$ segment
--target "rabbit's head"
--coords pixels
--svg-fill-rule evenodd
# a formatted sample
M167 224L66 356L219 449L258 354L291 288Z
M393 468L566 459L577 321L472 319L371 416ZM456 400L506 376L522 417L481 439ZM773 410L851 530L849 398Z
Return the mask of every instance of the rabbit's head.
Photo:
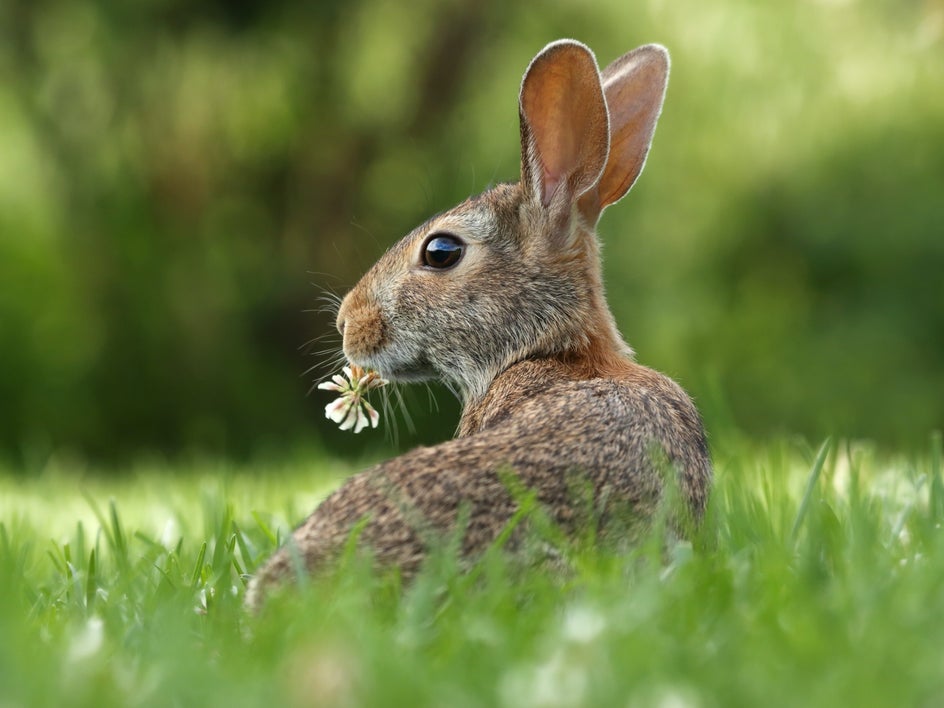
M626 54L600 72L591 50L576 41L564 40L550 44L536 56L524 75L519 98L522 154L520 182L495 187L424 223L393 246L343 300L337 320L347 358L394 380L441 379L458 388L466 400L480 397L497 374L519 360L540 356L558 356L599 376L632 354L618 333L604 298L595 226L601 212L628 192L643 167L663 101L668 74L668 54L662 46L646 45Z

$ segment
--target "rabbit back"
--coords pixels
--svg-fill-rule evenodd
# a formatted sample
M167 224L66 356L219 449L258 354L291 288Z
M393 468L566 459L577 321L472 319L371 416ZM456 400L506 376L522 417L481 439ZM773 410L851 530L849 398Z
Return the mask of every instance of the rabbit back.
M254 580L253 596L262 597L266 588L282 583L293 574L296 553L309 571L327 567L348 542L353 528L363 523L358 539L381 567L398 567L404 578L412 577L434 545L458 532L463 558L474 559L497 539L519 507L513 486L533 494L549 518L568 534L592 522L605 537L612 520L618 532L634 536L648 526L664 494L667 473L676 476L685 518L698 518L703 511L712 474L706 444L698 413L687 396L672 380L643 366L629 365L622 378L573 380L565 367L548 362L525 362L512 367L496 381L494 401L487 400L463 419L464 431L456 439L430 447L421 447L355 475L330 496L298 527L287 547L279 550ZM633 543L635 539L608 538L613 543ZM510 390L501 390L504 377Z

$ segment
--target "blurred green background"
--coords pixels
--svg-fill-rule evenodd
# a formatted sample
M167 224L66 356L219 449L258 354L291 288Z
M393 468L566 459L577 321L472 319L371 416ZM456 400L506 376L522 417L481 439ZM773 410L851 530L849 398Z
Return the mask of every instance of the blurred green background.
M589 43L602 65L634 46L655 40L669 46L674 61L667 101L646 171L629 198L605 214L601 227L610 300L623 333L645 363L675 376L696 398L713 432L735 427L757 437L787 432L868 437L887 443L926 440L927 430L944 425L944 3L939 0L672 1L570 0L530 4L482 0L195 1L189 0L1 0L0 5L0 456L23 466L56 452L105 463L143 454L277 455L309 446L348 449L352 439L322 420L323 396L307 392L327 371L312 367L322 349L339 346L329 317L318 310L323 289L342 294L389 244L426 217L495 182L518 178L517 90L524 67L545 42L568 35ZM450 436L458 409L444 391L433 415L422 388L409 407L420 433L400 435L399 447ZM384 445L383 434L358 437L358 445Z

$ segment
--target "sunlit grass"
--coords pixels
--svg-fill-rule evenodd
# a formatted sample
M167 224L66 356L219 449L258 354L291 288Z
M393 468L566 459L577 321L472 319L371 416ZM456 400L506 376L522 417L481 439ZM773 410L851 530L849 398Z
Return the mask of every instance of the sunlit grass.
M307 467L346 473L317 459L292 469L233 469L209 463L184 470L148 466L121 482L89 475L79 484L55 473L29 482L0 477L3 499L0 535L0 701L4 705L692 705L934 705L944 697L940 636L944 630L944 559L940 437L934 437L929 453L914 459L878 454L867 446L785 443L756 448L740 443L719 446L717 487L702 531L694 542L671 545L665 553L657 537L626 558L578 544L559 549L571 560L569 573L510 565L498 551L488 555L472 573L461 573L447 550L436 555L413 586L372 574L354 554L346 557L329 577L304 583L298 593L278 598L256 619L242 613L244 579L326 489L325 475L312 475Z

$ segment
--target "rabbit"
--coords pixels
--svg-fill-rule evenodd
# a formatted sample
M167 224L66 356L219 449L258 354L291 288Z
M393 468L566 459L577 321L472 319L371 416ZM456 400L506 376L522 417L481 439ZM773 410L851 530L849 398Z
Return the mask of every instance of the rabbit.
M624 197L643 169L663 102L669 73L669 53L660 45L645 45L627 53L600 71L590 48L572 39L548 43L527 68L520 89L521 178L519 183L497 185L422 224L389 249L343 299L336 318L347 360L397 382L440 379L460 393L463 405L456 438L431 447L420 447L355 475L324 500L250 581L246 605L258 609L270 591L292 579L302 565L307 573L324 569L346 544L354 527L359 526L358 544L369 548L378 567L397 567L405 579L416 574L434 538L459 533L462 558L473 559L494 542L519 507L506 475L534 494L541 509L565 532L578 533L585 520L574 497L573 475L585 481L595 514L604 517L622 516L626 528L652 519L670 483L676 491L680 514L697 523L705 510L713 469L700 416L687 394L672 379L634 362L634 351L623 341L605 299L596 224L604 209Z

